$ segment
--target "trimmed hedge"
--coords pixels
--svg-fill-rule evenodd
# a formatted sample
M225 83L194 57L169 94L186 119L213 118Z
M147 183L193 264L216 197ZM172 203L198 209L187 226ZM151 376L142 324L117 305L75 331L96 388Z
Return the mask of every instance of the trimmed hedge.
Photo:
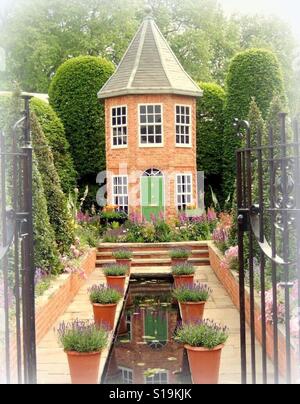
M105 133L104 110L103 106L99 101L97 97L97 93L109 78L114 70L114 64L101 57L81 56L69 60L60 66L50 85L49 94L50 103L58 114L64 124L66 135L71 147L71 151L75 166L78 173L81 187L94 185L98 172L104 170L106 165L105 148Z
M41 269L49 274L56 274L62 271L62 267L59 260L59 255L55 239L55 234L51 225L47 209L47 204L42 179L38 169L36 158L34 158L33 167L33 212L34 234L34 251L35 267Z
M51 106L47 103L34 97L30 103L31 110L35 113L50 146L52 151L55 166L61 182L61 186L64 192L67 193L73 191L76 186L77 173L76 173L70 151L70 145L66 138L63 124Z
M224 115L225 91L219 85L212 83L199 83L200 88L203 90L203 96L197 100L197 167L199 171L204 171L205 177L205 200L206 206L210 206L212 202L211 194L209 186L211 186L217 196L218 200L222 198L222 190L221 186L223 167L223 161L221 152L223 145Z
M225 109L225 128L223 150L224 159L223 170L224 174L223 179L223 192L225 198L230 192L232 195L235 186L236 164L235 151L240 145L241 141L237 136L233 124L234 118L247 119L252 98L255 97L256 102L262 114L263 120L267 117L271 101L276 94L282 99L285 99L281 69L278 61L275 55L270 51L262 49L250 49L236 55L232 61L229 70L226 83L227 87L227 95Z
M72 223L72 218L68 210L66 197L61 188L59 177L55 168L53 160L53 156L45 135L34 112L31 117L32 133L32 140L38 164L38 168L42 179L45 195L47 200L48 214L55 233L56 241L59 249L61 253L69 253L69 247L74 241L74 227Z

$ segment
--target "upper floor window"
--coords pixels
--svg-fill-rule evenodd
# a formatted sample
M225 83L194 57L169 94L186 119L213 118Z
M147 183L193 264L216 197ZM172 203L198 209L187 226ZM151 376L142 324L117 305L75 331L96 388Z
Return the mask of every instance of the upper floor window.
M120 106L116 107L112 107L112 146L114 147L127 146L128 142L127 133L127 107L125 106Z
M183 106L177 105L176 108L176 145L190 146L191 144L191 110L190 106Z
M162 145L163 143L162 115L162 105L145 104L147 105L140 105L139 108L140 137L140 145L143 146L151 145L153 146L158 145Z

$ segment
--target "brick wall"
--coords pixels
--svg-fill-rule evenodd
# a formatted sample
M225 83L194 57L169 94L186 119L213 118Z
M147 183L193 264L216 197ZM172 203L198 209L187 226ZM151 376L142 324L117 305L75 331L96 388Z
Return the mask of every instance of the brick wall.
M239 309L239 281L238 274L233 273L231 270L220 266L220 263L222 259L222 254L212 242L209 246L209 250L210 264L214 272L226 290L235 306ZM279 328L278 342L279 364L279 368L281 375L286 375L286 343L284 334ZM255 319L255 332L257 340L262 344L262 332L261 311L261 307L259 301L259 296L256 296L255 303L255 311L254 315ZM274 340L273 325L268 321L266 330L267 336L267 355L272 361L274 357ZM250 296L249 289L246 287L245 296L246 318L248 325L250 324ZM293 374L296 375L295 368L296 370L296 352L295 353L292 348L292 360Z
M106 132L106 148L107 170L114 174L122 174L122 169L120 173L120 166L127 170L129 174L129 186L130 210L136 210L136 205L139 206L140 190L140 177L144 171L150 168L159 168L168 179L165 183L165 191L167 211L167 215L172 215L176 213L175 205L174 178L170 177L170 173L189 173L193 174L193 196L196 203L196 100L194 97L171 95L166 95L131 95L112 98L105 100ZM164 147L139 147L139 121L138 104L156 103L163 105L163 129ZM128 148L114 149L111 146L111 107L127 105L128 117ZM175 104L191 106L192 120L192 147L176 147L175 108ZM111 192L112 187L110 179L108 180L108 202L112 203Z
M61 274L51 287L44 295L37 299L36 306L36 344L38 344L43 338L54 326L59 317L63 314L78 292L81 287L86 281L85 277L77 274ZM91 249L81 260L81 269L87 277L95 270L96 256L96 249ZM17 352L16 339L14 333L11 336L11 344L10 349L12 382L17 382Z

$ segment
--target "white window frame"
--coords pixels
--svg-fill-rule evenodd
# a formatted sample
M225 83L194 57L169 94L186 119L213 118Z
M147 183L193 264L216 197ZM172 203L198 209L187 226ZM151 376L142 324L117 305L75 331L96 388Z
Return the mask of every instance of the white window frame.
M110 109L110 117L111 137L111 148L114 149L120 149L127 148L128 146L128 109L127 105L115 105L117 106L112 106ZM126 123L125 125L121 123L121 125L115 124L117 125L113 125L113 109L117 109L119 108L125 108L126 110ZM117 129L122 128L126 127L126 132L127 144L118 145L114 145L113 141L114 139L114 133L113 135L114 129ZM123 116L121 113L121 117Z
M191 199L190 203L186 204L187 206L189 205L193 205L193 177L192 173L177 173L176 176L175 185L176 189L175 196L176 199L175 200L176 206L178 211L184 211L184 209L182 208L180 208L180 206L178 202L178 196L186 195L190 195ZM183 176L186 177L190 177L191 183L191 192L178 192L178 187L179 183L178 182L178 178Z
M153 376L153 380L151 383L150 377L144 376L145 385L146 384L162 384L161 381L161 376L162 374L166 375L166 382L163 384L169 384L169 371L167 370L163 370L158 372L154 375ZM155 376L156 376L159 375L159 380L154 380Z
M125 384L133 384L133 369L128 368L119 366L118 368L122 373L122 380L124 383ZM125 377L125 372L131 375L130 378L126 377L125 379L124 375Z
M163 115L164 111L163 108L163 104L159 103L141 103L139 104L138 105L138 112L137 110L138 116L138 143L140 148L159 148L164 147L164 122ZM147 126L152 124L145 124L141 123L141 119L140 108L142 106L147 106L145 107L151 106L155 107L156 106L160 106L161 108L161 124L160 122L161 130L161 134L162 142L160 143L149 143L145 144L141 142L141 136L142 138L141 130L141 126ZM155 126L155 122L154 121L153 126Z
M116 175L112 176L112 202L114 205L118 205L121 208L120 211L124 211L125 213L129 213L129 192L128 185L129 187L128 180L128 176L126 175ZM126 198L127 196L127 205L125 204L121 205L118 203L117 203L115 198L119 198L117 197L121 197ZM115 193L115 187L122 187L122 191L120 194L119 192ZM115 183L115 179L118 179L117 178L122 179L122 183L116 185ZM124 189L123 189L126 185L127 191L127 193L124 193ZM126 178L126 184L123 183L124 178ZM121 209L127 207L127 212L123 209Z
M176 103L174 112L175 128L175 141L176 147L191 148L192 146L192 106L187 104L177 104ZM178 124L177 121L177 107L182 108L180 107L189 108L189 112L190 122L189 124L181 124L183 123ZM181 126L188 127L189 129L189 143L178 143L177 140L177 126L183 127Z

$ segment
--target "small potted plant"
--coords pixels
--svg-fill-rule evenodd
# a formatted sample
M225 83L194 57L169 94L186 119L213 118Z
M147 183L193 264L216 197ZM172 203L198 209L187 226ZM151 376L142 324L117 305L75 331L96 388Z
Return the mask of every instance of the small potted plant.
M193 384L218 384L220 364L221 354L224 345L228 338L228 329L209 320L205 320L195 324L191 323L184 325L178 329L175 335L175 340L180 343L183 343L187 350Z
M184 264L179 264L172 266L172 276L173 274L175 288L177 288L185 286L191 286L193 285L195 269L194 268L191 264L186 263Z
M212 292L212 290L205 284L201 284L198 282L191 286L186 286L174 289L173 295L177 300L179 302L181 315L183 323L186 324L192 322L198 322L203 319L205 304Z
M76 320L69 323L61 323L58 329L58 338L67 355L72 384L98 384L99 382L98 378L101 352L107 345L108 336L106 328L96 326L93 322Z
M116 265L112 265L105 268L104 269L104 274L105 274L108 287L116 290L123 295L124 293L125 288L126 274L128 269L126 266Z
M169 254L170 256L172 265L183 264L187 262L190 255L190 251L186 249L180 248L182 249L177 249L171 250Z
M131 264L131 260L132 256L133 255L131 251L125 249L121 249L121 250L116 251L113 253L113 257L115 258L117 264L120 265L127 266L130 271Z
M110 330L112 330L114 326L117 304L123 296L116 290L108 287L102 284L93 286L89 289L90 299L93 306L94 317L95 323L99 326L104 325Z

